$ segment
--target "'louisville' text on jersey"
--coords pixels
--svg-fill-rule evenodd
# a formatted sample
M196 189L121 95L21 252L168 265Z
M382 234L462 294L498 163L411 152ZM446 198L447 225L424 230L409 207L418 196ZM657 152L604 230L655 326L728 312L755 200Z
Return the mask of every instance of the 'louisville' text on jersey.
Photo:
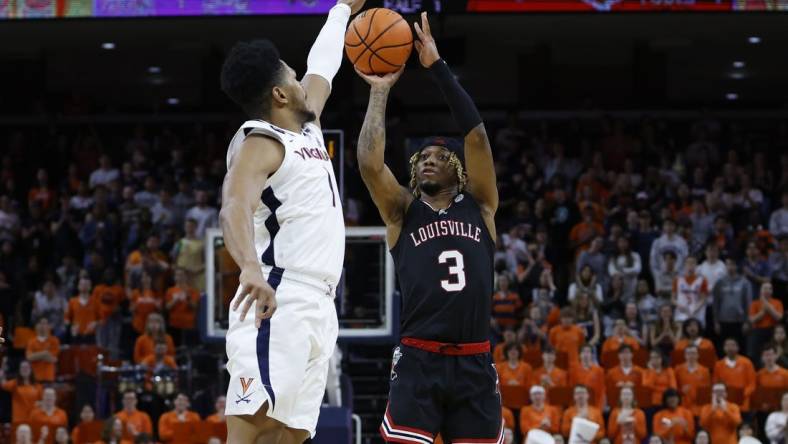
M466 222L461 222L449 220L442 220L433 222L419 228L416 231L409 233L415 247L430 239L447 236L455 236L464 237L480 243L481 228L470 223Z

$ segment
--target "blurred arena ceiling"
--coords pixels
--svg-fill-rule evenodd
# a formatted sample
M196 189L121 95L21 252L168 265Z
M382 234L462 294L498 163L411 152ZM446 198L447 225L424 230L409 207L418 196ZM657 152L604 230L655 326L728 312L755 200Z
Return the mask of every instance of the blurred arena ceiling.
M444 41L445 56L484 106L535 106L541 108L572 108L590 102L602 107L725 105L725 95L735 91L743 105L780 107L788 102L788 14L738 14L640 13L636 14L460 15L433 17L435 31ZM31 88L36 84L45 91L64 94L73 91L97 95L121 105L139 105L165 97L179 97L183 105L204 106L219 102L217 79L223 53L235 40L264 37L272 39L280 48L284 59L302 71L308 49L322 23L322 17L210 17L167 19L85 19L0 22L0 79L7 85L18 73L28 73L16 82L22 88ZM403 77L400 96L407 103L432 104L439 96L418 93L422 74ZM353 79L340 80L340 89L359 92L363 85ZM754 45L747 41L750 36L759 36L762 43ZM101 49L104 42L114 42L115 50ZM744 61L744 68L733 68L733 61ZM150 67L161 67L161 73L150 73ZM353 94L357 103L365 94ZM416 67L415 57L409 63Z

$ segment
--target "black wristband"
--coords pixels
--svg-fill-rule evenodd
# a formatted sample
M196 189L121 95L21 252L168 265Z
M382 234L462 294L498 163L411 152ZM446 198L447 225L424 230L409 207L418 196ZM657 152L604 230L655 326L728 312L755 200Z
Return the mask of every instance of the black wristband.
M462 132L463 136L467 135L469 132L482 123L482 119L472 99L458 82L448 65L443 59L439 59L429 67L429 71L441 90L449 106L455 121Z

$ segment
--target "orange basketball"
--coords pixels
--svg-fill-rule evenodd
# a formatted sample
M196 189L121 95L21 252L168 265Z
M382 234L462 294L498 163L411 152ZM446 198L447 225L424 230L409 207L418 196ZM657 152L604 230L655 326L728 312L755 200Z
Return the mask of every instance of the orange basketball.
M373 8L365 11L358 15L351 23L346 32L345 39L345 48L348 59L363 73L381 75L397 71L405 64L412 50L413 44L413 35L409 25L401 15L394 11L384 8Z

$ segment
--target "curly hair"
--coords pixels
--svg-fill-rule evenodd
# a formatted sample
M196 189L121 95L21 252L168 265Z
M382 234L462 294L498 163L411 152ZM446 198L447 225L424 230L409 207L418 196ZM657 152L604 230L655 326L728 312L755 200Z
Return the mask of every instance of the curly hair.
M448 161L449 165L454 168L458 179L458 192L462 192L465 188L467 184L467 176L464 170L464 168L458 156L453 152L451 152ZM417 173L417 167L418 161L421 151L419 151L412 155L409 161L410 169L410 180L409 185L413 194L416 198L420 198L421 192L418 186Z
M222 91L237 104L251 117L267 117L271 111L271 89L280 79L283 69L278 49L268 40L260 39L251 41L236 43L230 51L223 64L220 82Z

